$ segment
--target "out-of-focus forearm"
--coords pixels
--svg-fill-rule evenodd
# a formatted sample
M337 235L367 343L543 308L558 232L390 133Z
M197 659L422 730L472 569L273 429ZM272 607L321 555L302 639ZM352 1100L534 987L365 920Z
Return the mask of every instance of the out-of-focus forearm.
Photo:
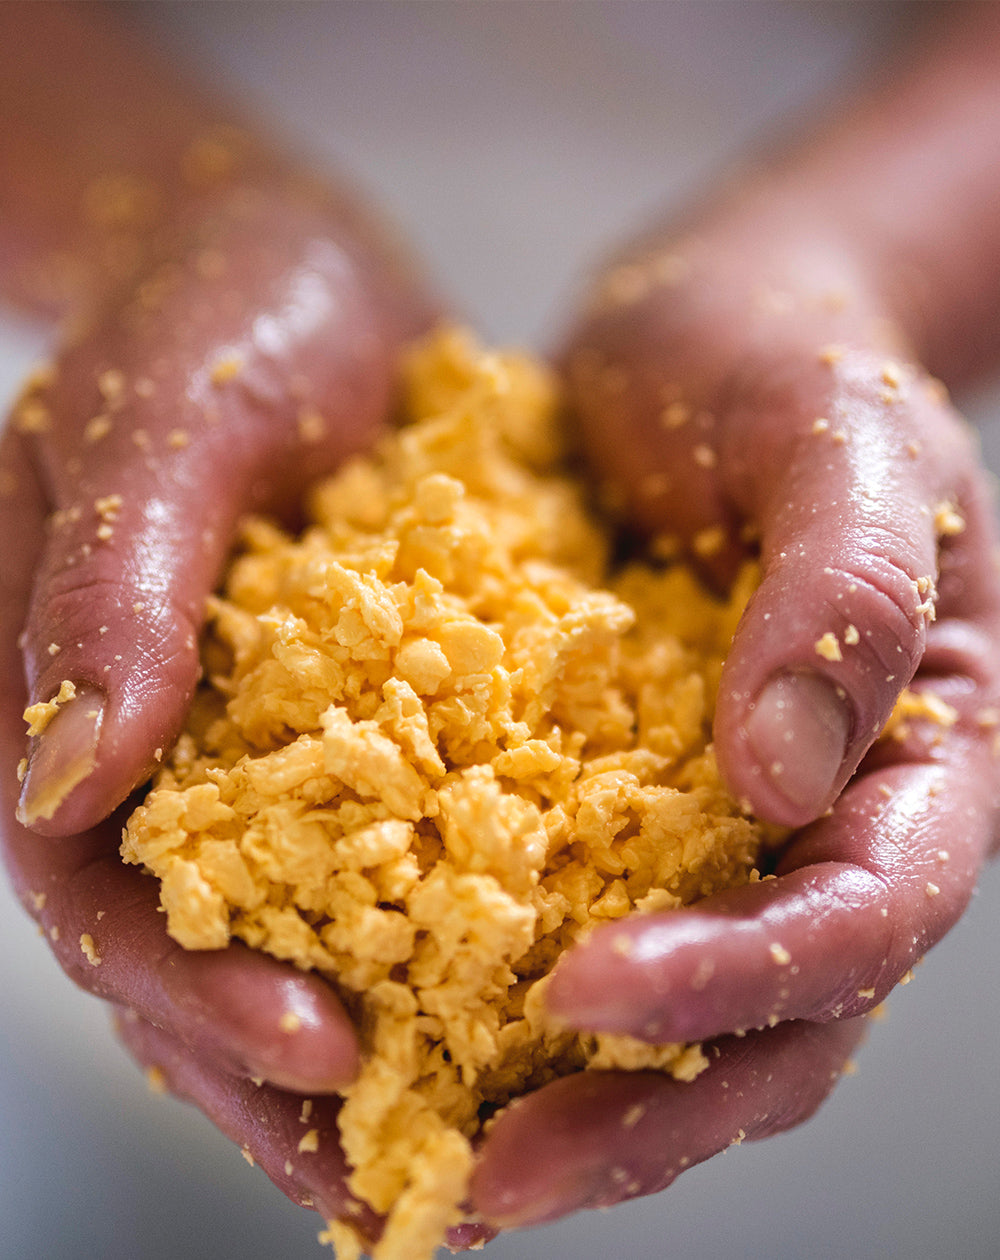
M1000 6L990 3L946 4L925 16L906 47L886 63L884 75L869 91L856 97L806 148L793 152L765 183L771 203L786 201L798 218L809 218L846 240L879 291L889 314L930 370L957 384L994 365L1000 353Z
M10 1L0 5L0 226L0 296L42 314L64 316L133 277L144 264L159 226L168 222L185 200L200 196L221 179L272 160L258 143L181 71L160 57L131 27L128 6Z

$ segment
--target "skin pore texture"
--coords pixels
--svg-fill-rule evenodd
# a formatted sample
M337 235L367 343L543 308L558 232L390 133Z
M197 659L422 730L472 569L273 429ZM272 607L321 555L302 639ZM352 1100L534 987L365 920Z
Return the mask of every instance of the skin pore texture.
M992 512L969 438L934 378L958 385L992 363L1000 276L996 196L998 96L987 5L914 46L897 73L824 130L676 225L658 227L608 265L560 351L582 433L609 500L629 485L635 526L681 540L723 581L752 533L766 574L728 662L715 738L728 781L764 815L798 828L773 881L669 918L627 924L634 947L626 960L599 933L559 969L550 1001L580 1026L680 1037L720 1037L718 1062L688 1091L654 1077L589 1076L540 1092L493 1129L473 1190L489 1220L519 1225L626 1195L610 1174L626 1160L628 1194L650 1192L738 1135L763 1136L801 1120L822 1100L860 1033L862 1017L961 914L995 833L993 734L998 636ZM71 115L75 129L40 167L35 135L9 128L0 144L1 253L16 299L72 319L55 372L13 416L0 457L3 557L0 641L6 680L28 679L4 692L5 855L16 888L73 977L126 1010L121 1033L140 1061L162 1065L170 1083L252 1151L283 1189L335 1216L343 1205L335 1159L316 1185L294 1185L283 1172L296 1100L268 1090L271 1121L246 1120L247 1077L297 1091L329 1091L354 1070L354 1036L328 986L237 948L222 955L184 955L166 940L150 889L117 861L118 819L101 822L146 777L176 732L196 675L196 625L239 514L292 501L303 482L369 441L389 410L393 352L438 309L396 249L346 198L309 182L132 41L113 14L43 5L46 50L63 56L62 91L19 112L49 134ZM899 691L915 677L956 711L956 722L869 750ZM10 4L0 16L4 92L20 100L43 77L23 55L25 10ZM18 803L13 768L25 754L23 706L50 699L67 677L78 686L34 747ZM109 70L136 76L136 113L116 118L85 80ZM89 966L77 943L100 913L100 968ZM623 1114L646 1108L626 1151L613 1148ZM96 241L109 264L96 276L62 262L95 256ZM294 1039L268 1033L289 1010L303 1019ZM767 1075L797 1082L779 1098L768 1093ZM320 441L308 440L315 412L329 419ZM787 774L789 744L808 773ZM531 1146L531 1166L504 1153ZM82 37L97 60L74 55Z

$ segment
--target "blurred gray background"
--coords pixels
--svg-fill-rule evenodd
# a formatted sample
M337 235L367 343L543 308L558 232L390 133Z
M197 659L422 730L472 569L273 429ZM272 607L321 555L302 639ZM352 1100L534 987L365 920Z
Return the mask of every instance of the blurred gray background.
M874 68L904 13L895 4L467 2L447 3L292 3L144 4L141 17L156 38L240 97L319 162L349 170L396 214L469 319L490 339L544 346L554 338L582 269L652 210L682 202L754 141ZM891 999L850 1077L811 1123L789 1136L733 1150L688 1174L661 1197L490 1243L490 1260L676 1257L682 1260L904 1257L993 1260L1000 1255L1000 1174L998 1170L1000 871L993 869L963 921ZM325 1254L315 1241L319 1218L292 1206L195 1112L147 1092L144 1080L115 1044L100 1005L69 987L11 894L0 892L0 1260L305 1260ZM45 348L39 332L6 314L0 321L0 402ZM987 459L1000 470L1000 382L965 401L983 431Z

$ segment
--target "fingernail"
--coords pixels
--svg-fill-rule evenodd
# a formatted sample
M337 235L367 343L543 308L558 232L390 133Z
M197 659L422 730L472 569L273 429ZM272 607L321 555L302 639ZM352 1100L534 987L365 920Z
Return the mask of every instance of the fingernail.
M22 824L29 827L40 821L51 819L71 794L95 769L106 703L105 696L95 689L85 685L77 688L74 697L61 706L38 737L30 756L20 795L17 817Z
M747 741L764 775L776 790L798 812L815 818L826 807L843 763L851 726L851 711L845 695L821 675L804 670L777 675L766 684L758 696L745 725ZM795 822L807 821L803 816Z

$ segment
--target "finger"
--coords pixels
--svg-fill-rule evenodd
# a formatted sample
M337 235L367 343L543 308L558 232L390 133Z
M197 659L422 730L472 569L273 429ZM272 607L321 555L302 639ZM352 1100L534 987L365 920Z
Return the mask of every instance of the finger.
M164 916L158 912L156 882L123 864L118 856L121 819L56 844L25 829L12 818L18 789L15 767L23 749L24 692L17 641L41 537L43 502L21 435L8 432L0 449L0 533L7 543L0 570L0 667L7 682L0 696L0 797L4 811L3 854L15 887L27 911L40 922L61 965L84 988L132 1007L157 1024L173 1028L188 1046L225 1064L228 1071L262 1077L295 1089L333 1089L352 1077L358 1063L353 1029L332 989L317 976L307 976L239 946L216 953L186 953L167 936Z
M137 1062L147 1070L151 1084L195 1105L263 1171L286 1196L301 1206L315 1209L328 1220L346 1220L370 1246L379 1238L384 1222L364 1203L351 1196L348 1181L351 1170L342 1153L337 1123L340 1101L329 1097L304 1098L236 1077L192 1056L181 1041L126 1010L118 1013L116 1024L119 1035ZM498 1232L480 1222L469 1222L449 1229L447 1243L451 1250L478 1249Z
M197 637L205 597L215 580L240 513L292 500L308 479L370 441L389 409L398 345L428 320L430 307L410 281L391 284L382 268L345 232L331 229L325 208L261 194L253 202L233 196L201 232L197 249L149 278L131 305L112 313L62 356L56 378L16 413L13 422L29 430L49 517L48 537L38 560L24 643L31 702L50 702L67 680L76 692L33 743L20 806L22 821L40 831L64 835L90 826L148 776L177 734L198 673Z
M839 361L769 385L763 394L750 389L727 421L727 444L720 459L733 501L762 529L762 580L737 631L721 681L715 723L716 753L726 783L762 816L792 826L802 825L829 807L883 727L901 690L908 684L924 654L939 579L938 544L960 559L951 577L947 614L965 617L982 612L987 596L995 611L994 530L965 428L929 387L903 368L883 365L860 353L846 352ZM823 388L815 373L824 371L833 379Z
M157 881L123 865L113 849L117 828L110 826L56 845L13 825L4 837L5 857L24 907L37 919L60 965L77 984L95 995L129 1007L157 1025L171 1029L191 1052L220 1065L227 1073L265 1079L284 1088L327 1093L345 1085L357 1071L357 1045L352 1025L333 989L325 981L236 943L220 951L185 951L167 936L164 917L157 906Z
M828 1020L860 1014L873 1008L963 913L995 829L998 791L995 757L980 736L951 730L943 747L934 747L935 733L925 735L922 748L892 744L851 784L831 814L801 834L783 856L776 878L715 895L687 909L656 916L639 916L599 931L559 961L547 994L550 1008L577 1028L628 1033L651 1041L698 1040L736 1029L762 1027L790 1019Z
M805 1121L828 1095L863 1033L863 1019L827 1025L789 1024L767 1032L724 1038L708 1049L709 1065L693 1082L680 1082L662 1074L585 1072L556 1081L508 1107L488 1134L472 1182L474 1204L484 1218L504 1228L537 1225L584 1208L604 1207L665 1188L683 1171L736 1143L770 1136Z
M346 1187L349 1170L340 1148L337 1120L339 1100L327 1097L305 1098L228 1074L191 1054L182 1041L126 1010L118 1012L116 1030L131 1054L147 1072L151 1084L195 1105L261 1169L287 1197L301 1206L314 1208L330 1220L348 1215L369 1238L378 1237L379 1221L369 1209L353 1200Z

